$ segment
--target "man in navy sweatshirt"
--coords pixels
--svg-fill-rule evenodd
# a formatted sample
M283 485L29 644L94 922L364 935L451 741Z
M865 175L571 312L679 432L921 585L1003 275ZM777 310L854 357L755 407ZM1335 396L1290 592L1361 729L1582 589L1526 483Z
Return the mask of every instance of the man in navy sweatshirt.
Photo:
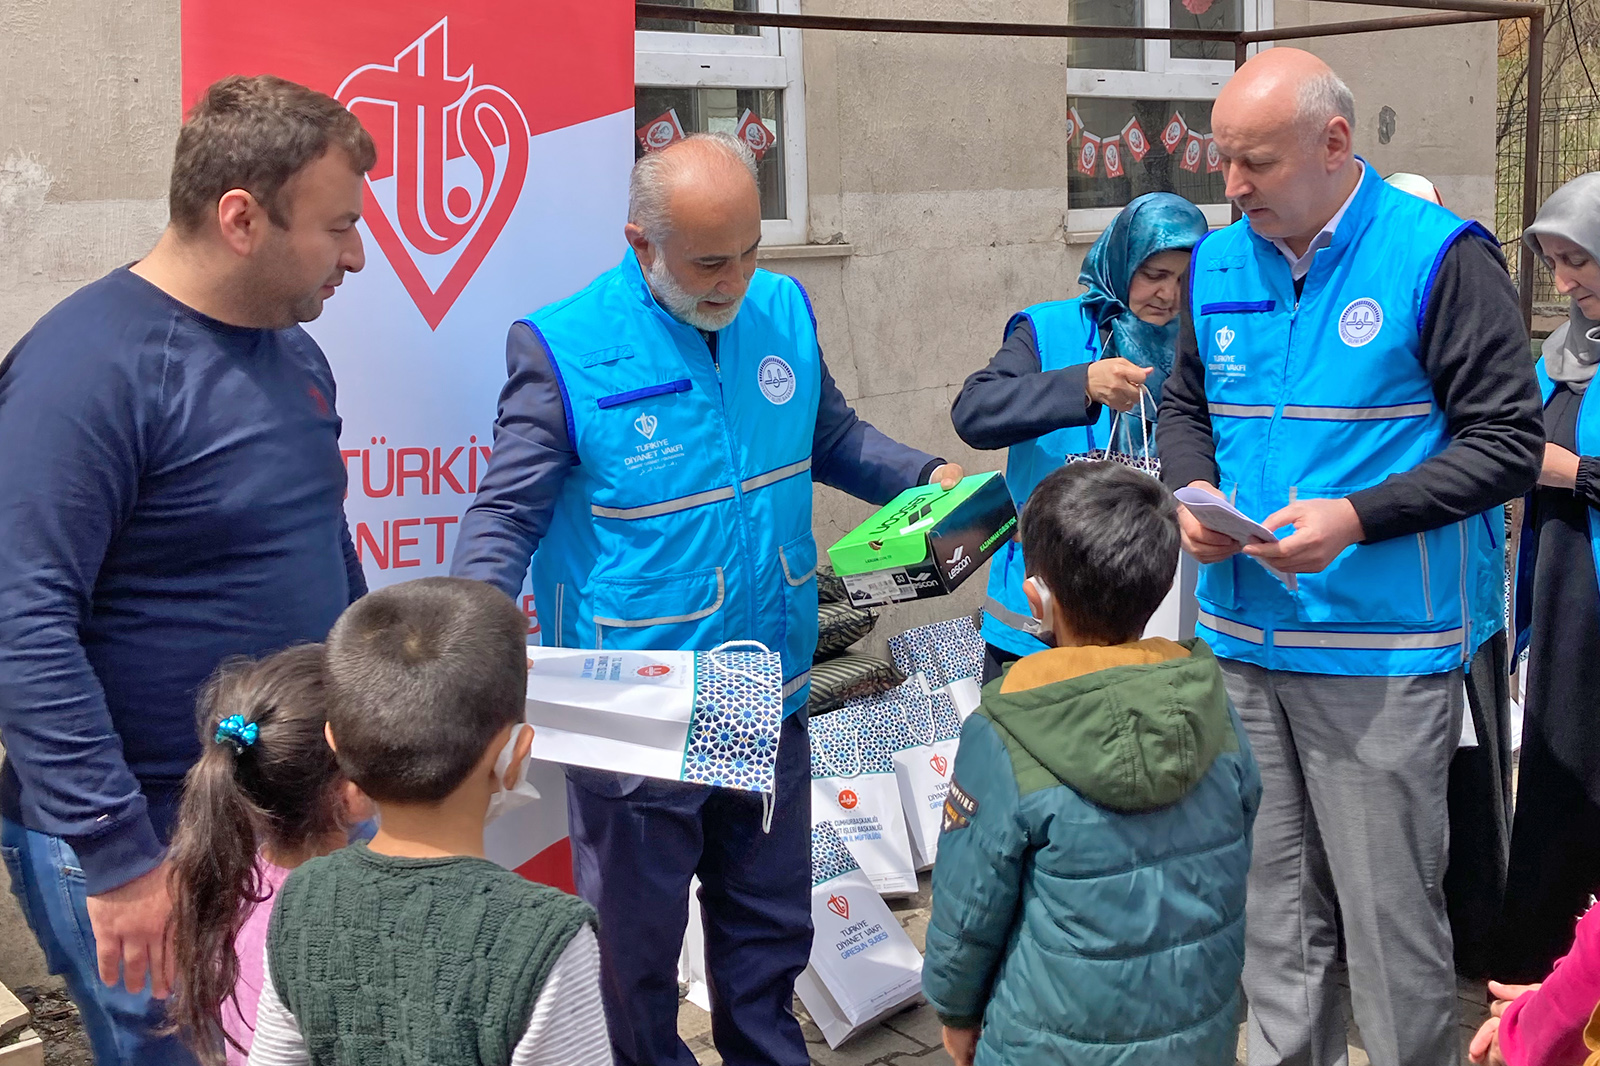
M176 1039L156 1033L171 978L165 927L170 909L164 855L185 774L199 753L195 692L223 659L322 639L345 606L366 591L342 510L346 487L332 374L323 353L297 323L314 320L345 274L365 264L356 221L375 146L353 115L326 95L269 76L218 81L195 107L179 135L170 189L170 223L150 255L78 290L40 320L0 367L0 675L0 724L7 756L0 777L0 847L16 894L54 972L66 978L100 1064L193 1062Z

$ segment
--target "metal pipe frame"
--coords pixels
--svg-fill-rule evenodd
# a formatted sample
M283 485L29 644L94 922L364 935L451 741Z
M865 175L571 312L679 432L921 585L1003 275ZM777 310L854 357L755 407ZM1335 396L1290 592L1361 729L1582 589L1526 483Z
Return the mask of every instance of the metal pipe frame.
M1542 125L1542 86L1545 9L1535 0L1339 0L1344 3L1421 9L1431 13L1242 32L1231 31L1083 26L1052 24L887 18L714 10L644 2L636 3L636 19L652 18L708 24L887 33L909 33L1075 39L1186 40L1229 42L1235 46L1235 70L1246 61L1249 45L1267 42L1461 24L1510 18L1527 18L1529 27L1529 50L1522 216L1524 233L1533 223L1538 211L1539 153ZM1534 274L1538 264L1532 249L1520 241L1519 300L1525 324L1531 329ZM1241 216L1234 204L1235 221Z

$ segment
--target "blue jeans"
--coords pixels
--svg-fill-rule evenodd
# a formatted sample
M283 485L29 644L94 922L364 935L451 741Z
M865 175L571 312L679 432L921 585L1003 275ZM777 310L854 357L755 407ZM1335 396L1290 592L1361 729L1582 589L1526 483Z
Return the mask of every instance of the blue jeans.
M74 851L64 840L27 829L8 820L0 819L0 855L9 873L12 890L44 953L50 971L64 978L69 993L78 1008L98 1066L195 1066L196 1060L176 1036L160 1036L156 1031L166 1021L164 1004L146 990L130 994L122 984L107 988L99 979L95 941L88 915L84 876Z

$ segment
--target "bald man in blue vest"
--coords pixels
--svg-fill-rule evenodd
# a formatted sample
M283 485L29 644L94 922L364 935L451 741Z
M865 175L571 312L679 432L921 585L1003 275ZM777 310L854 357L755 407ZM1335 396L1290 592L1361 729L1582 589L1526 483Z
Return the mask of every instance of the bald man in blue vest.
M700 878L715 1045L729 1065L806 1066L809 1055L790 1002L811 946L809 752L804 711L817 635L816 547L811 531L814 478L877 505L920 483L953 487L962 469L890 440L852 412L823 362L809 298L794 279L755 269L761 219L754 160L746 146L726 135L699 135L639 160L632 177L625 259L581 292L512 325L492 462L462 525L452 570L517 594L532 560L533 585L545 643L580 648L707 650L729 640L756 640L782 653L785 704L770 828L759 795L577 768L567 770L576 887L599 910L603 992L615 1057L622 1066L691 1066L696 1060L677 1034L677 970L692 875Z
M1250 1066L1336 1064L1346 1061L1340 945L1344 943L1355 1018L1374 1066L1443 1066L1459 1062L1451 936L1442 888L1448 851L1447 770L1461 734L1464 665L1504 628L1503 503L1531 488L1543 454L1540 403L1518 309L1496 242L1480 225L1389 186L1352 151L1353 96L1333 72L1309 52L1275 47L1246 62L1217 97L1212 132L1223 154L1228 193L1246 217L1194 247L1175 370L1165 387L1157 434L1167 483L1218 493L1278 533L1278 539L1243 547L1181 512L1184 547L1201 562L1198 633L1213 646L1263 772L1264 798L1256 824L1248 900L1244 984L1249 1003L1248 1051ZM1294 579L1293 589L1260 563Z

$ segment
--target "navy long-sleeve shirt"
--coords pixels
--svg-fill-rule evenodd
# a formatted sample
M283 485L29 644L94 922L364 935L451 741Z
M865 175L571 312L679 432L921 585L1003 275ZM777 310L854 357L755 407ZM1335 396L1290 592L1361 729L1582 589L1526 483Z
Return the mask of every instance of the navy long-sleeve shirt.
M568 473L580 460L569 438L564 401L545 345L525 322L512 325L507 341L508 378L500 396L492 456L477 495L462 520L452 564L452 574L485 581L514 597L521 590L533 553L548 532L555 505ZM942 461L891 439L855 414L822 361L823 376L812 455L812 478L874 504L886 503L909 486L925 483ZM715 352L715 334L708 334L708 343Z
M1101 405L1090 400L1087 393L1088 362L1043 372L1032 321L1022 320L1013 328L987 366L970 374L952 405L952 422L959 437L971 447L982 450L1001 450L1063 428L1091 425L1100 418Z
M197 757L196 690L226 657L262 655L299 642L322 640L343 608L366 589L344 520L345 468L339 451L333 375L320 349L301 328L277 331L233 327L202 316L123 267L78 291L37 322L0 369L0 728L7 754L0 786L0 813L37 831L63 837L77 850L91 895L114 888L154 868L162 858L184 775Z

